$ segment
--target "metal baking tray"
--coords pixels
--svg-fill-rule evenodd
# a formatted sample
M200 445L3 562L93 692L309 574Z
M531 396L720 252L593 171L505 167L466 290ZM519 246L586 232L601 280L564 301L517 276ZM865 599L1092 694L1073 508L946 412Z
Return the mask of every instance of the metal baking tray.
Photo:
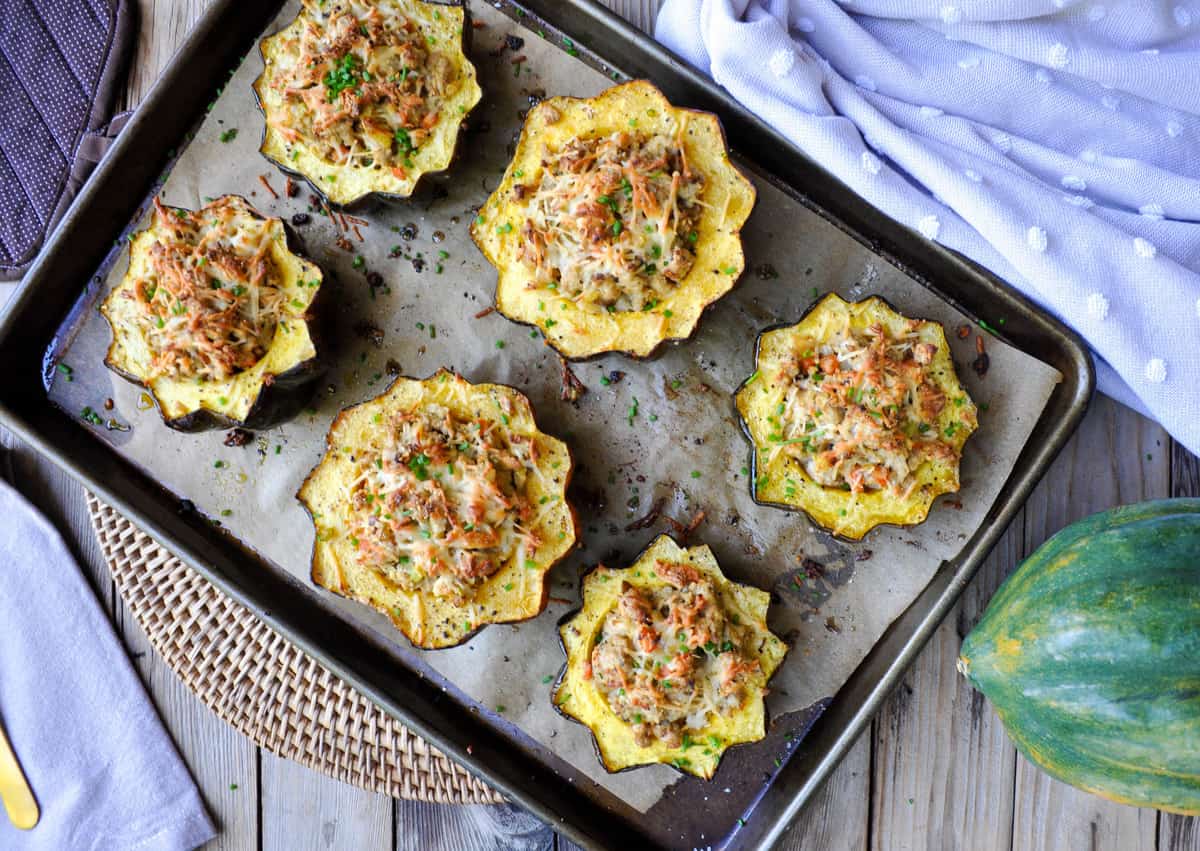
M1002 339L1058 369L1062 376L985 522L891 626L810 728L769 733L804 737L787 762L748 799L724 804L717 796L698 807L699 787L678 786L646 816L575 783L565 783L545 749L523 739L430 678L395 661L397 657L346 620L330 616L313 590L277 572L262 569L261 560L192 512L181 511L177 499L99 440L81 439L80 424L50 403L46 390L55 335L84 295L101 283L96 272L233 67L255 44L280 5L214 1L58 228L0 323L0 354L8 368L0 392L0 421L178 554L195 569L425 738L578 843L590 848L706 845L732 849L769 847L787 831L795 815L851 746L953 603L1081 418L1094 387L1094 370L1088 351L1071 331L979 266L915 234L872 208L701 75L622 20L590 0L525 0L509 9L525 25L580 46L620 77L645 77L655 82L673 102L718 113L734 151L754 151L753 163L788 188L806 206L972 318L1005 316Z

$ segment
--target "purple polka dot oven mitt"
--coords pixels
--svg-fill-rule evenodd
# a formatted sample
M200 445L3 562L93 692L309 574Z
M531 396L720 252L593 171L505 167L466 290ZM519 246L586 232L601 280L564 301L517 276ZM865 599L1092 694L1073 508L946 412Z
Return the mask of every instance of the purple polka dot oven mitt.
M133 40L134 18L131 0L0 0L0 161L0 280L17 280L24 273L119 129L109 121L125 75Z

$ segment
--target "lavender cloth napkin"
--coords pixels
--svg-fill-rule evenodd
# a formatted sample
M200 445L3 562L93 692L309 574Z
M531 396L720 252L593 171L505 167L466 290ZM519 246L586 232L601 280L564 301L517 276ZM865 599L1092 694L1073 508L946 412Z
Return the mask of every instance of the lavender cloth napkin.
M78 567L54 528L6 483L0 479L0 717L41 808L41 820L32 831L19 831L0 815L0 847L6 851L136 851L172 851L196 847L214 836L215 830L193 782L140 683L123 648Z
M1096 352L1100 390L1152 416L1193 452L1200 452L1200 138L1200 4L1192 0L1023 0L1007 3L958 0L665 0L655 37L715 80L864 198L901 223L980 262L1064 319Z
M0 280L19 280L115 135L108 125L132 47L133 11L130 0L0 0L0 149Z

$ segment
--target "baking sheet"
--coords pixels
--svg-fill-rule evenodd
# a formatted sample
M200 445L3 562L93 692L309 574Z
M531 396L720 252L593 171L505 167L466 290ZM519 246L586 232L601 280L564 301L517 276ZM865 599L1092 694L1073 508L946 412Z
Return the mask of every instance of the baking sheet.
M750 450L733 416L731 394L753 368L753 338L764 326L797 319L816 297L832 289L852 300L881 293L906 314L936 319L952 330L968 321L958 312L757 174L758 204L746 229L747 271L740 287L707 314L696 337L647 364L612 356L572 367L589 391L575 407L560 400L560 363L536 333L493 314L476 318L490 302L496 277L469 240L468 224L501 175L531 96L596 94L612 80L485 4L473 3L475 60L486 92L454 167L410 203L371 209L347 251L334 245L341 232L328 217L313 212L308 193L274 199L258 179L263 174L282 197L284 180L256 151L263 124L249 87L262 67L256 50L244 62L165 181L162 197L169 204L192 207L225 192L243 193L264 212L276 215L310 214L311 224L297 228L311 256L340 279L337 339L342 341L325 389L299 419L257 436L247 448L226 448L221 433L182 436L165 428L135 388L102 368L109 330L91 303L79 315L59 359L71 369L54 375L51 398L73 414L87 406L130 430L95 430L126 456L281 569L306 582L312 529L292 494L321 453L325 430L337 409L383 391L390 368L423 378L445 365L473 380L512 383L531 397L542 428L569 441L579 464L573 497L580 510L585 547L556 568L550 609L531 623L489 628L460 648L426 653L411 650L383 617L327 594L328 605L447 678L486 712L496 713L628 804L644 812L680 775L664 766L608 775L597 763L587 730L558 716L549 705L549 682L562 665L554 623L577 599L578 573L598 560L621 565L667 526L625 531L661 499L664 513L686 524L700 510L706 515L690 541L710 544L730 576L776 591L771 627L794 640L794 649L773 681L768 706L775 717L805 709L834 694L883 631L982 522L1059 377L1054 370L988 336L991 371L982 379L970 369L976 339L951 339L960 374L981 408L980 429L965 447L960 494L939 500L928 522L912 530L879 529L858 546L838 543L797 515L753 505L747 480ZM98 300L125 271L127 257L119 257L93 296ZM360 332L365 322L385 332L378 347ZM515 49L496 50L509 32L525 40ZM272 31L296 14L289 2ZM383 286L368 286L371 273L381 275Z

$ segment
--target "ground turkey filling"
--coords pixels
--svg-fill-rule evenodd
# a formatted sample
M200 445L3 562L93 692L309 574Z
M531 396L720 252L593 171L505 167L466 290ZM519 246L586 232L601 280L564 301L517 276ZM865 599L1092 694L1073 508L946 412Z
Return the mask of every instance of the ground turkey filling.
M241 204L223 199L195 212L163 206L156 197L152 244L149 249L149 270L123 295L136 303L138 322L150 353L150 377L193 378L203 381L223 380L254 366L266 353L274 337L285 298L271 251L273 239L269 223Z
M513 196L524 208L518 256L536 275L531 286L554 290L586 309L613 312L651 310L687 276L694 263L704 177L690 168L683 147L671 138L637 132L619 132L603 137L573 140L557 151L544 153L539 175L529 175L530 183L515 182ZM512 222L500 224L501 230L514 227Z
M936 346L917 337L920 321L910 320L906 334L891 337L882 325L876 323L860 333L848 328L825 341L802 340L771 381L784 389L784 397L770 421L775 430L768 438L772 445L772 461L778 452L797 457L807 474L819 485L844 488L856 493L885 489L898 496L907 496L917 482L913 472L928 458L957 465L960 453L949 441L960 426L955 422L938 432L938 417L948 404L962 406L968 401L965 396L949 399L931 376Z
M727 616L712 582L692 566L657 560L654 574L670 584L651 591L624 583L616 607L607 614L590 657L587 675L592 678L615 714L634 729L636 743L643 747L658 741L670 747L689 746L693 734L707 725L710 712L727 717L744 705L749 677L759 671L759 663L743 647L746 636L736 616Z
M404 179L415 155L438 122L442 103L457 90L457 74L453 60L439 49L438 40L428 37L392 3L305 1L307 23L296 43L285 45L275 61L288 63L269 84L284 95L284 106L271 110L267 120L289 142L301 142L330 163L386 168Z
M484 418L464 419L440 405L428 405L390 416L376 447L355 456L360 471L351 488L351 521L348 539L360 564L373 569L408 592L423 591L460 601L470 598L473 589L516 557L527 563L541 541L534 530L537 511L526 494L527 477L537 475L534 438L511 433L498 422Z

